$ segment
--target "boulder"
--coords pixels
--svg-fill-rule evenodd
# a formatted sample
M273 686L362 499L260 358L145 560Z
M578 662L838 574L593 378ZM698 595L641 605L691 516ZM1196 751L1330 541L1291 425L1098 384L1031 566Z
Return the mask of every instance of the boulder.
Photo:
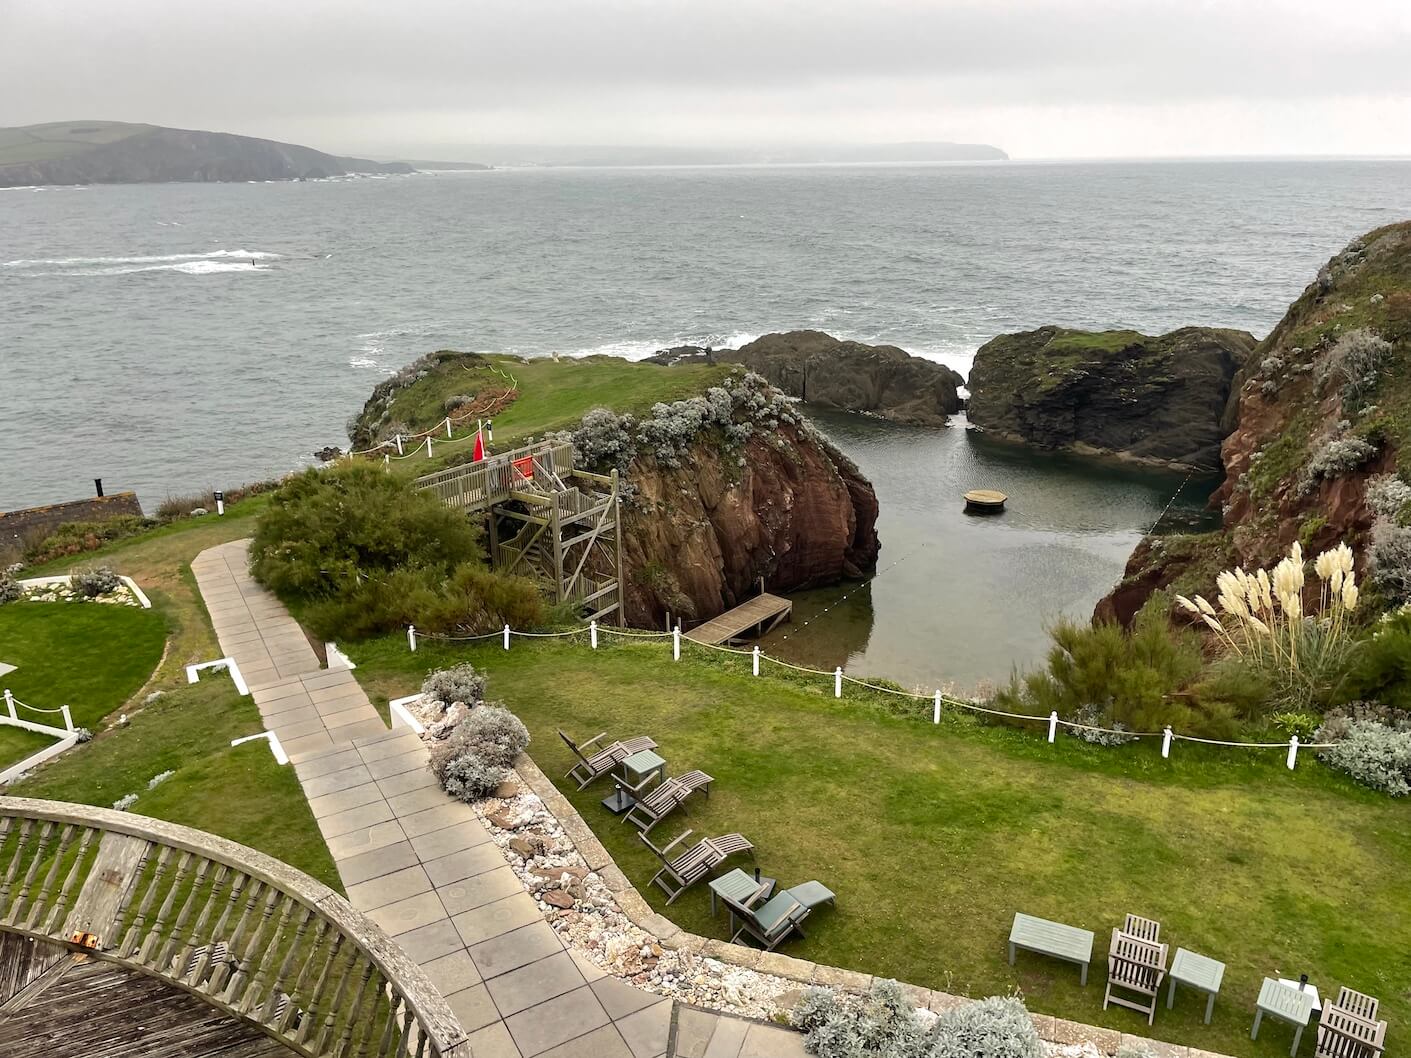
M1233 426L1229 409L1237 391L1237 379L1257 342L1244 331L1189 326L1157 337L1130 331L1085 332L1048 325L1033 331L999 335L977 351L969 383L968 419L972 425L992 435L1045 448L1117 456L1143 463L1215 471L1220 465L1220 445Z

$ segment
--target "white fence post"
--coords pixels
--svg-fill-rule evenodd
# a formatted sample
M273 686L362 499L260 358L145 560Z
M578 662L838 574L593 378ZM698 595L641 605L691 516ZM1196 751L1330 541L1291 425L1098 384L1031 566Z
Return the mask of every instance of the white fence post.
M3 693L5 704L11 720L17 720L17 714L15 704L15 700L10 689L6 688Z
M66 730L70 732L74 731L74 727L69 706L66 703L61 706L61 712L63 717Z
M841 698L842 694L842 668L840 666L835 669L835 698Z
M408 625L408 642L410 651L415 652L417 648L416 639L416 635L414 625Z
M938 689L934 694L933 724L939 724L941 713L941 693Z
M752 674L757 677L760 673L760 649L758 645L754 645L752 652Z
M390 455L385 453L384 454L384 465L386 469L390 469Z
M396 445L399 455L400 456L404 455L403 441L400 433L395 436Z
M1048 742L1052 744L1056 739L1056 735L1058 719L1058 715L1056 711L1052 711L1049 718L1048 733Z
M1299 747L1299 740L1296 734L1290 738L1289 748L1286 765L1289 770L1293 770L1295 767L1297 755Z
M426 439L426 454L429 458L432 454L432 438L428 435Z
M1163 758L1169 758L1173 735L1172 728L1168 725L1164 728L1161 754Z
M503 629L503 649L507 651L510 649L511 626L507 623Z
M447 437L448 440L452 439L452 424L450 416L448 415L445 420L445 425Z
M673 641L673 659L679 662L681 654L681 630L679 624L672 629Z
M592 649L596 650L598 647L598 626L596 620L590 621L590 640Z

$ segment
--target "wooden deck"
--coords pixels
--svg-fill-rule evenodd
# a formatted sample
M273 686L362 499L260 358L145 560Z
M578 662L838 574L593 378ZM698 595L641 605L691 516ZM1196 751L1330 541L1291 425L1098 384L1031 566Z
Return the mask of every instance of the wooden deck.
M0 1054L8 1058L289 1058L297 1054L248 1023L171 985L112 963L67 954L0 1007Z
M750 634L763 635L792 615L792 604L790 600L770 594L764 593L684 633L685 638L701 643L715 645L732 641Z

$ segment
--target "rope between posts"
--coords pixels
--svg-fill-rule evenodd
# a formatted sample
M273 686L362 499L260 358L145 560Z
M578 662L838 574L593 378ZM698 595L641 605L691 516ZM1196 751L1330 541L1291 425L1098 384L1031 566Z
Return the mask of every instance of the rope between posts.
M12 701L16 705L37 713L58 715L62 715L63 708L53 709L48 709L32 706L12 696Z
M1101 727L1038 714L1018 713L990 708L941 694L941 704L975 713L1013 720L1052 724L1072 730L1109 734L1135 740L1146 738L1166 738L1167 732L1141 732ZM873 691L933 703L935 696L886 687L834 671L821 670L795 664L759 652L759 659L794 671L842 680ZM1170 739L1227 748L1291 749L1291 742L1270 742L1250 743L1210 739L1170 732ZM675 631L655 632L637 631L608 626L598 626L598 633L628 638L659 639L673 637ZM438 641L466 642L502 638L505 632L501 630L472 636L453 636L437 633L417 633L417 637ZM510 630L511 636L552 639L580 636L592 627L581 626L567 631L539 633ZM741 657L753 657L754 651L689 640L692 645ZM1299 743L1298 748L1312 750L1330 748L1336 743ZM62 710L39 710L16 700L16 704L37 712L58 713Z

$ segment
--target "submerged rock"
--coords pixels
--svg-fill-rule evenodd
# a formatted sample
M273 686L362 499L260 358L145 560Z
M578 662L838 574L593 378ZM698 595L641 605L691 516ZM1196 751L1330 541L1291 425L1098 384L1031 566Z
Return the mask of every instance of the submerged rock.
M1145 463L1217 469L1221 443L1234 424L1229 413L1237 378L1256 343L1252 335L1242 331L1189 326L1155 338L1132 331L1084 332L1049 326L1037 330L997 336L978 350L970 378L969 422L987 433L1048 448L1119 456Z

